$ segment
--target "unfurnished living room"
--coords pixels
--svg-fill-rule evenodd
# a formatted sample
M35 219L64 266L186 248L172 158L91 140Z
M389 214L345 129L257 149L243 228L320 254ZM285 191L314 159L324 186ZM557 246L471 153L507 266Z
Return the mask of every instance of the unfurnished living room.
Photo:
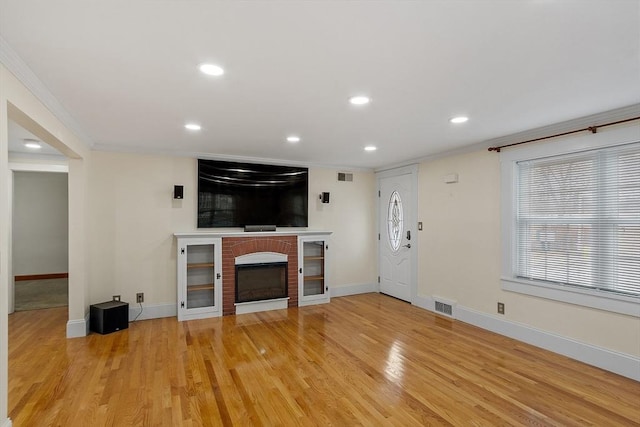
M640 426L640 0L414 0L80 1L0 0L0 426L401 426L540 425Z

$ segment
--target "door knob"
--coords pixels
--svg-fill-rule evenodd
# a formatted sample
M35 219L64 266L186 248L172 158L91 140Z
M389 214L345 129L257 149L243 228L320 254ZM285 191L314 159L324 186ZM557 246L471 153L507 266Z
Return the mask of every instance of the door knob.
M410 247L411 249L411 244L407 244L402 246L405 247L409 249Z

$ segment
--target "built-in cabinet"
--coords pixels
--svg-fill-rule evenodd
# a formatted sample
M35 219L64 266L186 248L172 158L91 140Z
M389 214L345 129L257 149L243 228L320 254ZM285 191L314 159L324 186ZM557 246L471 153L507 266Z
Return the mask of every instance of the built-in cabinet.
M222 238L177 238L177 258L178 308L178 321L220 316L222 315Z
M328 303L330 300L329 285L326 279L327 265L327 253L329 248L326 236L318 235L320 236L306 236L298 238L299 266L299 284L298 305L301 306L315 304Z
M239 313L237 306L233 301L226 301L223 307L223 295L234 295L228 288L223 294L222 264L223 266L222 241L228 238L234 238L233 244L238 244L238 237L259 241L274 241L273 237L285 236L297 238L298 290L298 306L326 303L330 302L329 283L327 279L328 265L329 231L308 231L245 232L224 231L216 232L176 233L177 243L177 312L179 321L219 316L232 312ZM268 303L276 300L266 300L259 311L283 308L287 306L286 300L284 307ZM264 249L256 252L263 251L271 262L276 249ZM224 259L225 265L238 265L238 258L230 260ZM295 279L288 277L291 281L287 280L289 286L295 287ZM287 261L292 262L291 257L295 257L293 250ZM235 280L228 280L229 286L233 286ZM288 287L290 297L292 289Z

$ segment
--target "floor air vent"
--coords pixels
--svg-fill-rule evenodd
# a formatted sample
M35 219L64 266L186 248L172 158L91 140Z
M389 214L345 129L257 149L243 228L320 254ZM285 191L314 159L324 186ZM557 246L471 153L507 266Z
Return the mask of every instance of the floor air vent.
M454 312L453 314L454 304L456 303L443 302L442 300L436 299L435 300L435 310L436 312L452 318L454 318Z

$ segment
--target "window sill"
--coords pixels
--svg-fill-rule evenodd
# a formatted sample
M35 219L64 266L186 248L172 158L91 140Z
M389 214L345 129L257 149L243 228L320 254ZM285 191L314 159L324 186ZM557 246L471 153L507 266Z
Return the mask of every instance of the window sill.
M540 282L503 277L501 280L502 288L504 290L547 299L593 308L640 318L640 299L632 297L612 294L591 290L570 287L556 286Z

